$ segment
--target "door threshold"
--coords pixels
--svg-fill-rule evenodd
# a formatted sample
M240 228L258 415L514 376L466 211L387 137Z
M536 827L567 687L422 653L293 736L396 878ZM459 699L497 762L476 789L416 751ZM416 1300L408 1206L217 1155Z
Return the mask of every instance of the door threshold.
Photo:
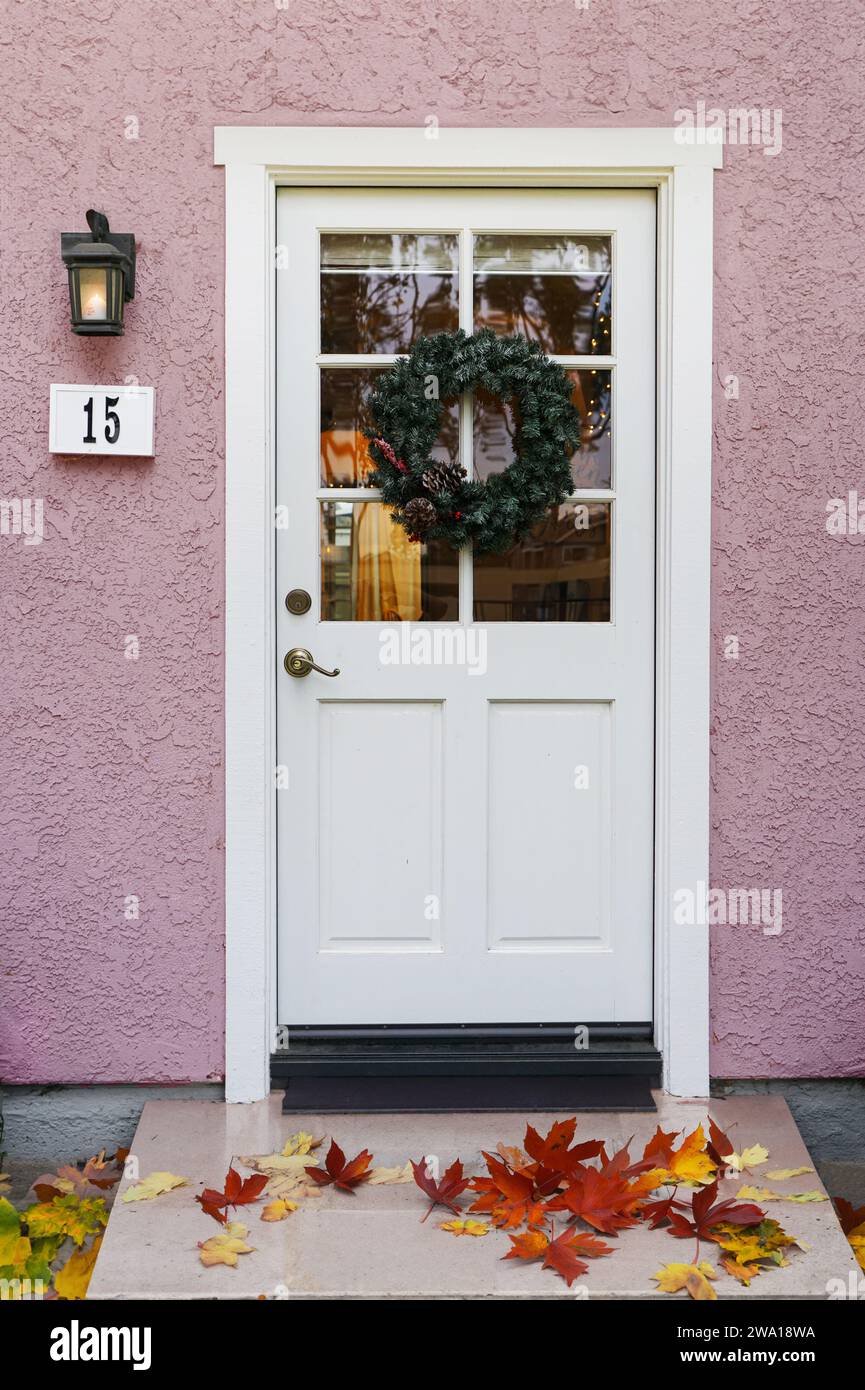
M436 1113L450 1111L651 1111L655 1109L652 1091L661 1086L661 1055L646 1037L618 1037L614 1026L593 1029L586 1047L575 1049L572 1028L504 1026L465 1029L332 1029L292 1030L290 1048L273 1056L271 1072L274 1083L285 1085L284 1113Z

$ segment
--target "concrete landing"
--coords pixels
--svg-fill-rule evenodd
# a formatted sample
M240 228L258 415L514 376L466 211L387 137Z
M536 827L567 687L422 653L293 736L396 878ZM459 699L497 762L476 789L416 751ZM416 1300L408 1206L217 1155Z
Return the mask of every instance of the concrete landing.
M329 1188L277 1224L260 1221L261 1203L238 1212L255 1252L240 1256L237 1267L203 1267L196 1244L220 1232L216 1222L204 1215L192 1198L204 1185L220 1187L228 1167L239 1155L278 1153L291 1133L301 1130L334 1137L349 1157L368 1147L377 1166L403 1165L408 1158L437 1155L442 1168L459 1155L468 1173L482 1171L481 1149L522 1142L526 1122L517 1114L282 1116L279 1093L266 1100L250 1106L164 1100L145 1104L132 1148L141 1176L165 1170L188 1177L191 1184L149 1201L124 1204L120 1199L129 1182L122 1181L88 1294L94 1299L373 1298L428 1299L670 1298L657 1292L652 1275L662 1264L691 1261L694 1244L642 1226L610 1239L617 1253L592 1262L587 1275L569 1291L561 1278L536 1264L501 1260L511 1243L498 1231L481 1238L455 1237L437 1228L449 1215L439 1208L421 1225L426 1205L416 1185L361 1186L353 1197ZM823 1188L816 1172L779 1182L759 1176L768 1170L813 1166L784 1100L760 1096L717 1101L682 1101L658 1094L658 1115L591 1114L578 1117L577 1138L604 1137L613 1150L634 1135L631 1154L637 1156L658 1122L665 1131L690 1131L710 1113L740 1150L759 1141L770 1151L761 1169L721 1184L720 1196L733 1196L743 1182L791 1193ZM728 1299L826 1298L830 1279L855 1288L860 1274L829 1203L771 1202L766 1209L792 1235L808 1243L807 1251L793 1249L788 1267L768 1269L745 1288L718 1267L716 1248L704 1244L700 1255L718 1268L717 1294ZM530 1122L543 1133L560 1115L534 1115Z

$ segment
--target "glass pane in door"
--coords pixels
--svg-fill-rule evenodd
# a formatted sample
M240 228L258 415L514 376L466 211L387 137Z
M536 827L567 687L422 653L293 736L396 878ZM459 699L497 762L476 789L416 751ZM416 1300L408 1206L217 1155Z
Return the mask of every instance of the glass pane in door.
M562 355L609 355L612 351L611 299L612 295L611 237L605 236L577 236L566 234L477 234L474 239L474 327L489 327L502 336L518 333L540 344L546 353Z
M610 488L612 478L612 456L611 437L612 407L611 370L586 368L569 370L567 374L573 382L573 402L583 421L582 440L571 460L571 471L574 489ZM503 471L516 458L515 445L517 426L514 402L500 400L483 391L474 393L473 428L473 459L475 476L482 481L494 473Z
M344 488L368 486L368 475L373 470L364 429L370 423L366 405L369 394L385 367L328 368L320 370L320 483L323 488ZM453 401L443 411L439 438L431 451L431 457L444 462L459 462L459 405Z
M550 509L549 516L534 527L531 535L502 554L476 554L474 558L474 621L479 622L608 622L610 618L610 580L612 503L569 501Z
M379 501L325 501L320 503L322 620L395 622L456 621L458 617L459 573L458 554L443 542L412 543L401 526L392 521L389 507Z
M454 234L375 232L321 233L321 352L325 354L393 354L407 351L419 336L454 331L458 326L458 236Z

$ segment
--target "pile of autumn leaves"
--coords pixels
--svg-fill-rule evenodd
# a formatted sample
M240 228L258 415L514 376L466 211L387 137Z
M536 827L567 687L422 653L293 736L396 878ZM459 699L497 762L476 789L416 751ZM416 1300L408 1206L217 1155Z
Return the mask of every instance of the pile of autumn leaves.
M745 1286L766 1267L786 1264L785 1249L798 1243L754 1201L718 1198L718 1184L727 1172L740 1172L745 1164L729 1139L710 1118L708 1141L701 1125L685 1137L657 1129L639 1158L631 1160L628 1144L610 1156L603 1140L575 1143L576 1118L554 1123L544 1137L528 1124L522 1149L499 1145L496 1153L483 1152L487 1173L468 1177L458 1159L440 1177L425 1156L405 1169L373 1169L373 1155L366 1149L350 1160L333 1140L323 1166L303 1162L299 1172L296 1141L304 1140L303 1153L310 1158L320 1142L299 1134L287 1143L285 1163L296 1165L292 1183L304 1182L308 1193L330 1186L350 1195L364 1182L413 1180L430 1201L423 1222L437 1206L448 1210L454 1218L439 1224L454 1235L484 1236L499 1228L511 1241L503 1259L534 1262L562 1277L569 1287L589 1269L588 1260L612 1255L615 1247L605 1239L642 1223L695 1243L691 1261L666 1264L654 1276L662 1292L686 1291L694 1299L715 1299L716 1268L701 1256L701 1245L717 1247L720 1266ZM249 1253L245 1227L228 1220L228 1212L257 1201L268 1184L267 1171L244 1179L231 1167L222 1191L207 1189L195 1199L225 1230L199 1246L203 1264L237 1264L237 1254ZM281 1220L298 1205L283 1194L263 1209L262 1220ZM459 1203L469 1192L475 1198L467 1208ZM273 1155L258 1163L274 1163L280 1156Z
M107 1158L104 1149L80 1168L69 1164L36 1180L32 1189L37 1200L19 1212L5 1197L0 1197L0 1278L21 1296L83 1300L96 1261L108 1215L106 1197L122 1177L128 1151L121 1149Z

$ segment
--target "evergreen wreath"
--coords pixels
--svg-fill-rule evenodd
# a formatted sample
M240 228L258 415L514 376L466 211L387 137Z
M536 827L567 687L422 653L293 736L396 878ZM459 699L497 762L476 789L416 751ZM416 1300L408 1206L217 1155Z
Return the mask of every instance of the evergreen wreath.
M581 437L581 417L572 403L572 386L563 368L549 359L540 347L520 335L498 336L489 328L470 336L462 330L419 338L409 354L381 375L368 400L370 423L365 430L376 471L369 477L413 541L444 539L456 550L471 541L480 552L502 552L523 536L556 504L573 492L569 460ZM512 400L517 423L516 458L506 469L482 482L469 479L460 465L437 463L429 457L439 431L444 404L478 387L505 401Z

